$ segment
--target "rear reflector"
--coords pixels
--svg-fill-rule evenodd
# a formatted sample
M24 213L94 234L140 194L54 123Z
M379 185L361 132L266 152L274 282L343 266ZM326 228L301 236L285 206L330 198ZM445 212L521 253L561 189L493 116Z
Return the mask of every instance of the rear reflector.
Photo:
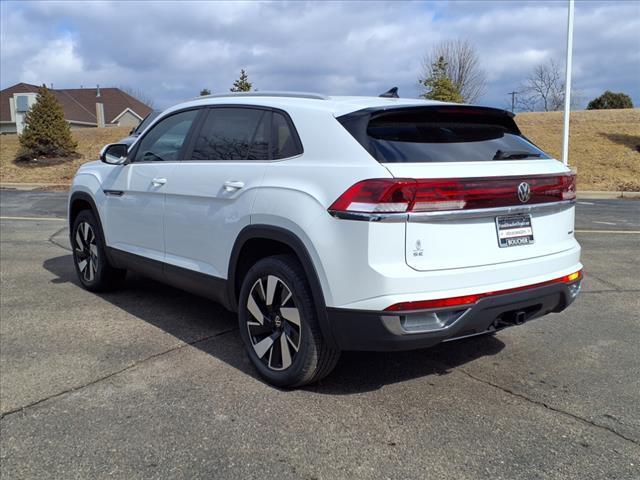
M509 206L548 203L576 199L575 173L565 174L453 179L371 179L356 183L341 195L329 208L329 212L389 213L443 211L492 208Z
M481 299L494 296L517 292L540 287L561 283L569 284L578 281L582 276L582 270L548 281L509 289L491 292L439 299L420 301L403 302L392 305L386 308L385 311L406 311L466 306L477 303Z

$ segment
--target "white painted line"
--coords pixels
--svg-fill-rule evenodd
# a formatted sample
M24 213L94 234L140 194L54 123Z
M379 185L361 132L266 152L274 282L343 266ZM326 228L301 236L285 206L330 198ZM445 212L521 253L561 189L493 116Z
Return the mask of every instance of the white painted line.
M597 221L593 221L592 223L608 225L617 225L617 224L613 222Z
M588 205L595 205L595 204L591 202L581 201L576 202L579 204Z
M66 219L64 218L50 217L18 217L4 216L0 216L0 220L23 221L66 221Z
M640 234L640 230L575 230L575 233L597 233L618 234Z

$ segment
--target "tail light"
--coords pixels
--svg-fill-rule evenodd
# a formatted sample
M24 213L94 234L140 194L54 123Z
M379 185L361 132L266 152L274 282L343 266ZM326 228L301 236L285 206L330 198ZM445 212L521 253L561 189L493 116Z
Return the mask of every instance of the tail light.
M386 213L440 211L491 208L527 204L547 203L575 199L576 193L574 173L565 174L455 179L371 179L356 183L341 195L329 208L329 212ZM520 189L524 191L519 195L519 186L526 184Z
M439 299L420 301L403 302L392 305L386 308L385 311L404 311L466 306L474 304L484 298L536 288L560 283L573 284L582 278L582 269L571 274L548 281L514 288L491 292Z

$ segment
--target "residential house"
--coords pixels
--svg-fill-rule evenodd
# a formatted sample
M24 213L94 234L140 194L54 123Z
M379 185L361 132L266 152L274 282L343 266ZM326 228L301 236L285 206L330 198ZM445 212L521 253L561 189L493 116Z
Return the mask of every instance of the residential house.
M71 128L101 127L108 126L137 126L143 118L152 111L150 107L118 88L97 88L57 89L50 89L63 107L66 120L70 123ZM0 91L0 133L21 133L24 127L24 120L27 111L36 101L38 86L24 83L19 83Z

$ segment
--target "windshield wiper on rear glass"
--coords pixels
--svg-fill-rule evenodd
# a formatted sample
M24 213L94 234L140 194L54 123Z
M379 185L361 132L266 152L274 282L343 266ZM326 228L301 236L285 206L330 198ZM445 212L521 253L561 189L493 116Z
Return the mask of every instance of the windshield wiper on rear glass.
M508 151L510 150L503 151L498 149L493 158L493 160L505 160L518 159L533 158L537 158L541 156L540 154L527 151L514 150Z

